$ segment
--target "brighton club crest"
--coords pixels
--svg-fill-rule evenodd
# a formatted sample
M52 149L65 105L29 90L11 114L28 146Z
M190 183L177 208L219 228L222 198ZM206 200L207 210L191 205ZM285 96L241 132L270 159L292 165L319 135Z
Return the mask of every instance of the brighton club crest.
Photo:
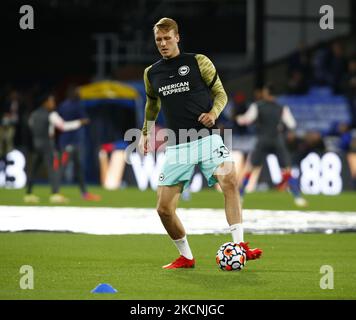
M185 65L181 66L178 70L178 74L181 76L184 76L188 74L190 70L189 66Z

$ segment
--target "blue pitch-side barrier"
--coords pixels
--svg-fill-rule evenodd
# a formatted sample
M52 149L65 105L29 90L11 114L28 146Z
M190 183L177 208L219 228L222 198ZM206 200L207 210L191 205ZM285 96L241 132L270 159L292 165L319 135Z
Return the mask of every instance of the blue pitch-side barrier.
M350 116L347 99L343 96L333 94L331 89L327 87L317 87L311 89L307 95L287 95L278 97L279 103L289 106L297 122L297 131L301 132L314 131L327 132L337 123L350 123Z

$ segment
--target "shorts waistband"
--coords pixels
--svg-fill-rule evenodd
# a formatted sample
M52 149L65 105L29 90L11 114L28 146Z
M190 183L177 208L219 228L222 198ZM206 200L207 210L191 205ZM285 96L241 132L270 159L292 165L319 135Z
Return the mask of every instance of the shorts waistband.
M203 141L212 138L214 136L220 137L221 136L216 134L212 134L204 137L199 137L199 138L195 140L190 142L184 143L168 146L167 145L166 149L171 149L182 148L187 147L195 143L200 143L198 142Z

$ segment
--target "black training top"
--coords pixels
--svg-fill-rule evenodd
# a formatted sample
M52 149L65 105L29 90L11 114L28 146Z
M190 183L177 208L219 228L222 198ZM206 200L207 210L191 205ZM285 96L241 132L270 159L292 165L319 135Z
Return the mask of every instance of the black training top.
M272 140L276 139L278 135L282 132L283 127L282 120L283 106L275 102L265 101L261 100L256 103L258 110L258 116L256 120L257 130L257 134L260 139Z
M178 138L179 129L194 129L198 131L206 127L197 120L202 113L214 112L217 117L225 106L226 102L226 94L213 64L206 56L197 54L182 53L176 57L169 59L161 59L157 62L146 69L144 78L147 97L145 121L143 133L147 135L147 121L155 121L161 106L165 116L167 128L172 130Z
M49 133L50 123L49 118L50 112L44 107L39 107L30 114L29 121L29 126L31 130L34 147L38 149L47 149L54 146L54 141L50 138Z

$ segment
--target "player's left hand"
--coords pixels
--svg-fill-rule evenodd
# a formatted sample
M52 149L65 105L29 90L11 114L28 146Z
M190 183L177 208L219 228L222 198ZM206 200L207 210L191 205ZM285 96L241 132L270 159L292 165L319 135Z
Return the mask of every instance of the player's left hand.
M247 125L246 121L244 121L244 118L240 116L236 116L235 119L237 124L241 125L239 126L243 126Z
M207 113L203 113L199 116L198 121L201 123L205 126L209 128L210 128L215 125L216 117L214 113L213 112L209 112Z

